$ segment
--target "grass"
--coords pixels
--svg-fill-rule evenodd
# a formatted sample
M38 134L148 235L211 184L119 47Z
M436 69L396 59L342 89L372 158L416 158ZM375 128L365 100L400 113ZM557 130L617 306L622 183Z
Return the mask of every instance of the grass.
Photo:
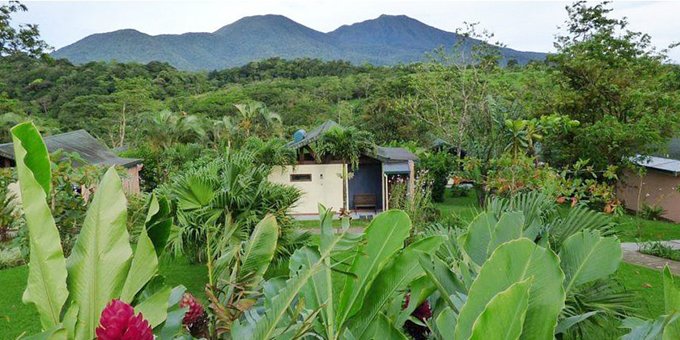
M319 222L318 218L313 220L307 220L297 221L300 227L304 229L319 229ZM366 219L352 219L350 222L350 227L367 227L371 220ZM335 219L333 222L333 227L340 227L341 223L340 219Z
M625 216L616 217L617 227L617 232L620 239L624 242L630 242L656 240L669 240L680 239L680 224L664 221L643 219L637 216L631 215L623 215Z
M21 298L27 282L28 266L21 266L0 271L0 316L0 339L14 339L25 332L29 334L34 334L40 331L39 315L33 306L23 304ZM164 261L160 266L160 273L166 278L166 282L171 286L183 285L198 298L205 302L204 288L207 278L207 268L203 265L197 265L189 264L184 258L171 261Z
M640 315L650 318L654 318L664 313L664 299L662 275L660 271L622 262L618 270L615 275L619 282L624 286L626 290L630 291L635 294L638 305Z

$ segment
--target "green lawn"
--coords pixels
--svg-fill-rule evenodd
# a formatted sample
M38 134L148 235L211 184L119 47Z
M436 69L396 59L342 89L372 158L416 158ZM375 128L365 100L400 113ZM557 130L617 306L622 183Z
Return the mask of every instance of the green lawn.
M657 221L647 220L631 215L626 215L615 218L618 223L617 231L620 239L625 242L629 242L655 240L667 240L680 239L680 224L664 221Z
M40 329L39 317L33 306L23 304L21 298L26 284L28 272L27 265L0 271L0 339L14 339L23 333L32 334L37 333ZM192 265L181 259L172 262L164 261L160 267L160 273L165 276L167 284L174 286L182 284L192 293L205 302L204 288L207 278L207 268L203 265Z

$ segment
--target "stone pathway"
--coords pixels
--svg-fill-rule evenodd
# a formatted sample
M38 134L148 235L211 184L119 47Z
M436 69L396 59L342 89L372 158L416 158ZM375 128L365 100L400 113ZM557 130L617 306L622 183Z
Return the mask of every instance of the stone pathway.
M623 260L626 262L646 267L657 270L662 270L666 264L667 264L674 275L680 276L680 262L645 254L639 253L639 245L636 243L622 243L621 247L623 251ZM665 244L674 249L680 249L680 240L672 240L668 241L664 241Z

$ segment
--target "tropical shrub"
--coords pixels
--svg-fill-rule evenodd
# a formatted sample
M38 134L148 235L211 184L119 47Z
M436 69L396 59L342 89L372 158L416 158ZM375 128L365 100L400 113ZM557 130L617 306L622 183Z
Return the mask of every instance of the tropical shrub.
M645 254L651 255L676 261L680 261L680 250L674 249L663 241L651 241L639 244L639 252Z
M489 287L497 287L498 299L504 295L514 296L513 301L528 301L526 312L518 313L524 317L507 324L506 328L514 325L517 336L532 338L552 338L553 334L566 333L582 338L591 328L625 318L632 310L632 296L621 292L609 276L617 270L622 255L619 242L615 236L611 236L611 223L605 215L580 207L573 209L564 217L556 213L556 203L549 197L535 192L509 198L496 198L488 203L487 210L478 215L464 232L452 232L444 228L429 230L427 235L440 234L449 236L444 248L420 261L433 281L431 288L439 292L430 302L434 310L433 332L445 339L449 333L465 339L486 321L484 314L504 315L493 304L488 291ZM523 275L513 276L517 268L529 268ZM523 304L514 305L524 310ZM487 296L480 301L478 295ZM539 294L534 299L531 294ZM539 310L538 315L530 315Z
M639 210L638 216L648 220L657 220L661 218L661 217L665 212L664 208L660 206L649 205L647 204L643 204L640 211Z
M50 211L48 202L52 191L52 176L47 149L33 123L24 123L13 128L12 133L23 206L29 236L30 254L28 280L23 302L36 306L44 332L40 335L47 338L93 339L95 335L102 336L106 330L125 329L125 320L119 318L111 319L109 308L131 311L133 306L136 313L135 322L140 328L140 334L148 334L145 329L155 328L161 338L171 339L181 331L181 320L185 312L175 306L184 291L183 287L170 288L164 285L162 278L158 276L158 257L165 247L171 222L167 215L169 211L165 200L152 197L144 227L133 252L126 226L126 201L120 178L113 167L108 170L97 187L70 256L65 257L55 219ZM180 311L167 313L170 309Z
M306 335L329 339L352 338L404 338L401 329L392 323L385 313L391 310L390 316L400 314L406 288L413 282L426 277L423 269L417 265L418 255L434 251L445 239L441 236L426 237L404 248L404 242L410 234L410 222L407 215L400 211L388 211L374 218L363 234L353 235L347 233L348 222L341 230L339 235L335 234L331 225L333 213L320 206L321 234L318 247L305 247L297 250L290 259L290 275L288 279L275 278L264 282L264 298L257 302L265 307L257 316L235 322L231 336L235 338L245 338L262 339L298 337Z
M185 255L195 262L204 262L207 258L207 241L209 233L214 242L210 251L215 257L219 257L233 242L238 242L249 238L256 224L268 214L274 215L281 229L277 251L277 259L290 253L304 242L306 236L297 232L287 212L298 200L301 194L296 188L269 182L268 178L272 167L255 162L256 153L249 150L235 151L228 149L223 156L188 170L174 177L171 182L160 190L174 203L175 225L169 245L174 255Z
M456 168L457 163L453 155L448 152L436 152L434 153L427 153L420 155L418 165L418 167L426 171L428 176L432 179L432 200L435 202L443 202L445 193L446 186Z
M414 187L412 193L409 189L409 184L407 180L403 178L396 178L390 183L389 204L390 209L399 209L405 211L409 216L414 226L414 231L418 231L423 227L437 220L440 216L439 212L433 204L431 197L432 193L432 181L426 173L421 172L417 176L414 182Z

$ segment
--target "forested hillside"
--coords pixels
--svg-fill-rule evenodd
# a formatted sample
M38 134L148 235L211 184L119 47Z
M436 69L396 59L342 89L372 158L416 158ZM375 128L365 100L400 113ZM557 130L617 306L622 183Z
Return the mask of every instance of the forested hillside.
M458 34L441 30L408 17L383 15L375 19L343 26L329 33L319 32L280 15L262 15L242 18L211 33L188 33L177 35L168 34L153 36L131 29L92 35L54 52L54 58L65 58L75 63L83 63L95 61L141 62L164 61L182 70L212 70L244 65L249 62L275 57L288 59L303 58L318 58L324 60L346 60L358 65L369 63L375 65L392 65L423 61L425 53L439 47L450 47L464 38ZM546 53L517 51L509 48L500 47L502 65L508 62L524 64L532 60L545 60ZM470 38L464 47L467 52L482 42Z

